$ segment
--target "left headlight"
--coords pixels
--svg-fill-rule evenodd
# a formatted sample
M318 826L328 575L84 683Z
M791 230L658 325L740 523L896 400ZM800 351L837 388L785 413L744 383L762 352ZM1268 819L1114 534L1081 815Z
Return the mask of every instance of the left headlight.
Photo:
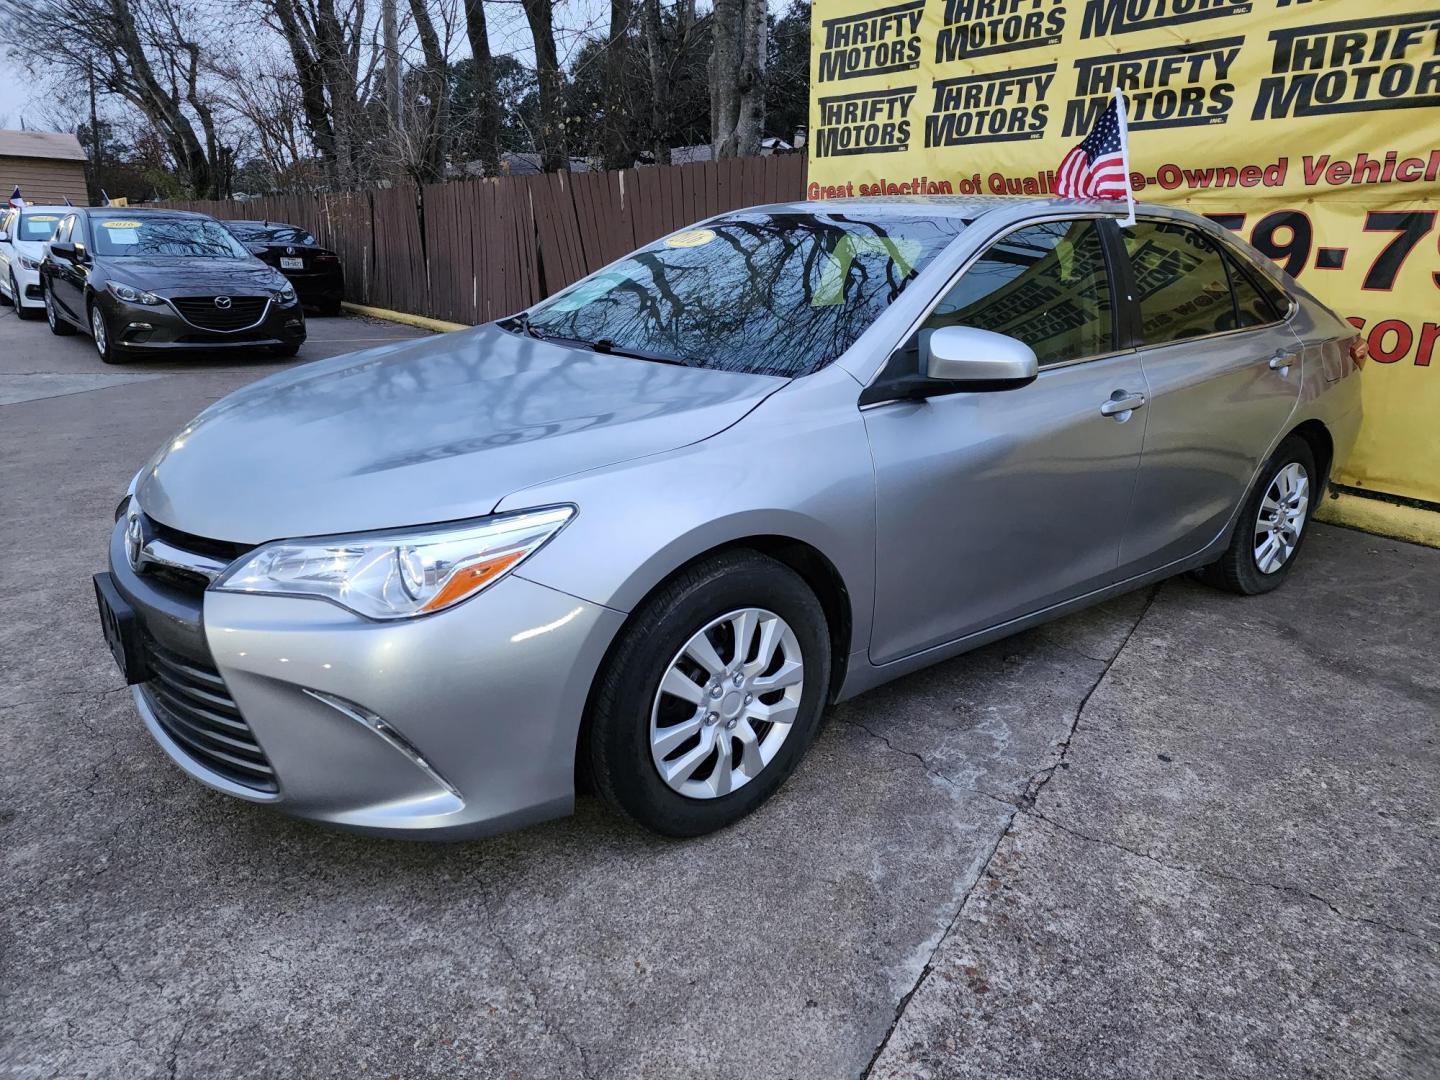
M295 302L296 296L294 288L288 284L281 288L276 290L273 295L275 300L284 305L289 305Z
M440 611L477 594L513 569L550 539L575 515L572 506L557 506L493 516L472 521L410 530L276 542L260 547L232 565L210 588L221 591L324 598L367 618L385 620L406 618Z
M162 304L162 298L153 293L141 290L129 285L111 280L108 285L111 292L120 299L127 302L151 306Z
M16 258L21 268L28 270L35 270L39 268L40 262L25 255L21 254Z

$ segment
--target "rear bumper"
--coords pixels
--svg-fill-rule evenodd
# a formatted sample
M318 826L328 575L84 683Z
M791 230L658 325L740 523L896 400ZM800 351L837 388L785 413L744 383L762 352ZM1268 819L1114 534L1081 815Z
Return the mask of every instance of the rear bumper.
M165 730L142 684L134 688L135 704L152 736L171 759L194 778L224 793L302 817L360 831L421 839L460 838L502 831L567 813L573 808L575 744L591 681L624 616L512 575L470 601L436 615L393 623L369 622L325 601L212 592L186 594L131 570L123 551L123 526L117 524L109 556L114 583L152 636L168 650L206 659L218 673L274 772L276 791L256 791L208 768Z

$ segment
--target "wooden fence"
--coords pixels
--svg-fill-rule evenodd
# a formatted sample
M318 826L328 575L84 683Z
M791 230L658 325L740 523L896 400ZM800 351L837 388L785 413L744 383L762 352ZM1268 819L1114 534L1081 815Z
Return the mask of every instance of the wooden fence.
M222 218L265 219L303 226L339 255L346 274L346 297L353 302L468 324L485 322L520 310L641 245L708 215L763 203L803 199L806 163L803 154L735 159L679 166L457 181L421 187L401 186L357 193L271 196L245 202L193 201L169 204Z

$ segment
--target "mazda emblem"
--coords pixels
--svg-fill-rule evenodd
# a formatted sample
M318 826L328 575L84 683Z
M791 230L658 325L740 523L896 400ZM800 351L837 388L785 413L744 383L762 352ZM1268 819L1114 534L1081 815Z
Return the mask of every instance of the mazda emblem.
M219 296L214 299L215 307L223 310L231 308L232 304L231 298L227 296Z
M292 257L295 253L295 248L292 246L286 246L286 254Z

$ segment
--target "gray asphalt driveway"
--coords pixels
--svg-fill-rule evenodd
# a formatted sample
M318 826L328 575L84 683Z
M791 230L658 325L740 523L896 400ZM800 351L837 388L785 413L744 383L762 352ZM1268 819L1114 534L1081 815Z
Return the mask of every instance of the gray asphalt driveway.
M1321 526L1284 590L1247 602L1180 580L1001 643L839 706L794 780L758 814L723 834L682 844L639 834L585 799L575 817L484 842L426 846L355 838L230 801L185 779L147 738L95 625L89 574L101 567L113 507L136 463L209 401L275 367L270 361L179 362L104 371L84 338L59 339L0 308L0 550L5 551L0 627L0 1075L20 1077L358 1076L831 1078L848 1077L1429 1077L1440 1060L1440 552ZM304 360L414 333L365 320L313 320Z

